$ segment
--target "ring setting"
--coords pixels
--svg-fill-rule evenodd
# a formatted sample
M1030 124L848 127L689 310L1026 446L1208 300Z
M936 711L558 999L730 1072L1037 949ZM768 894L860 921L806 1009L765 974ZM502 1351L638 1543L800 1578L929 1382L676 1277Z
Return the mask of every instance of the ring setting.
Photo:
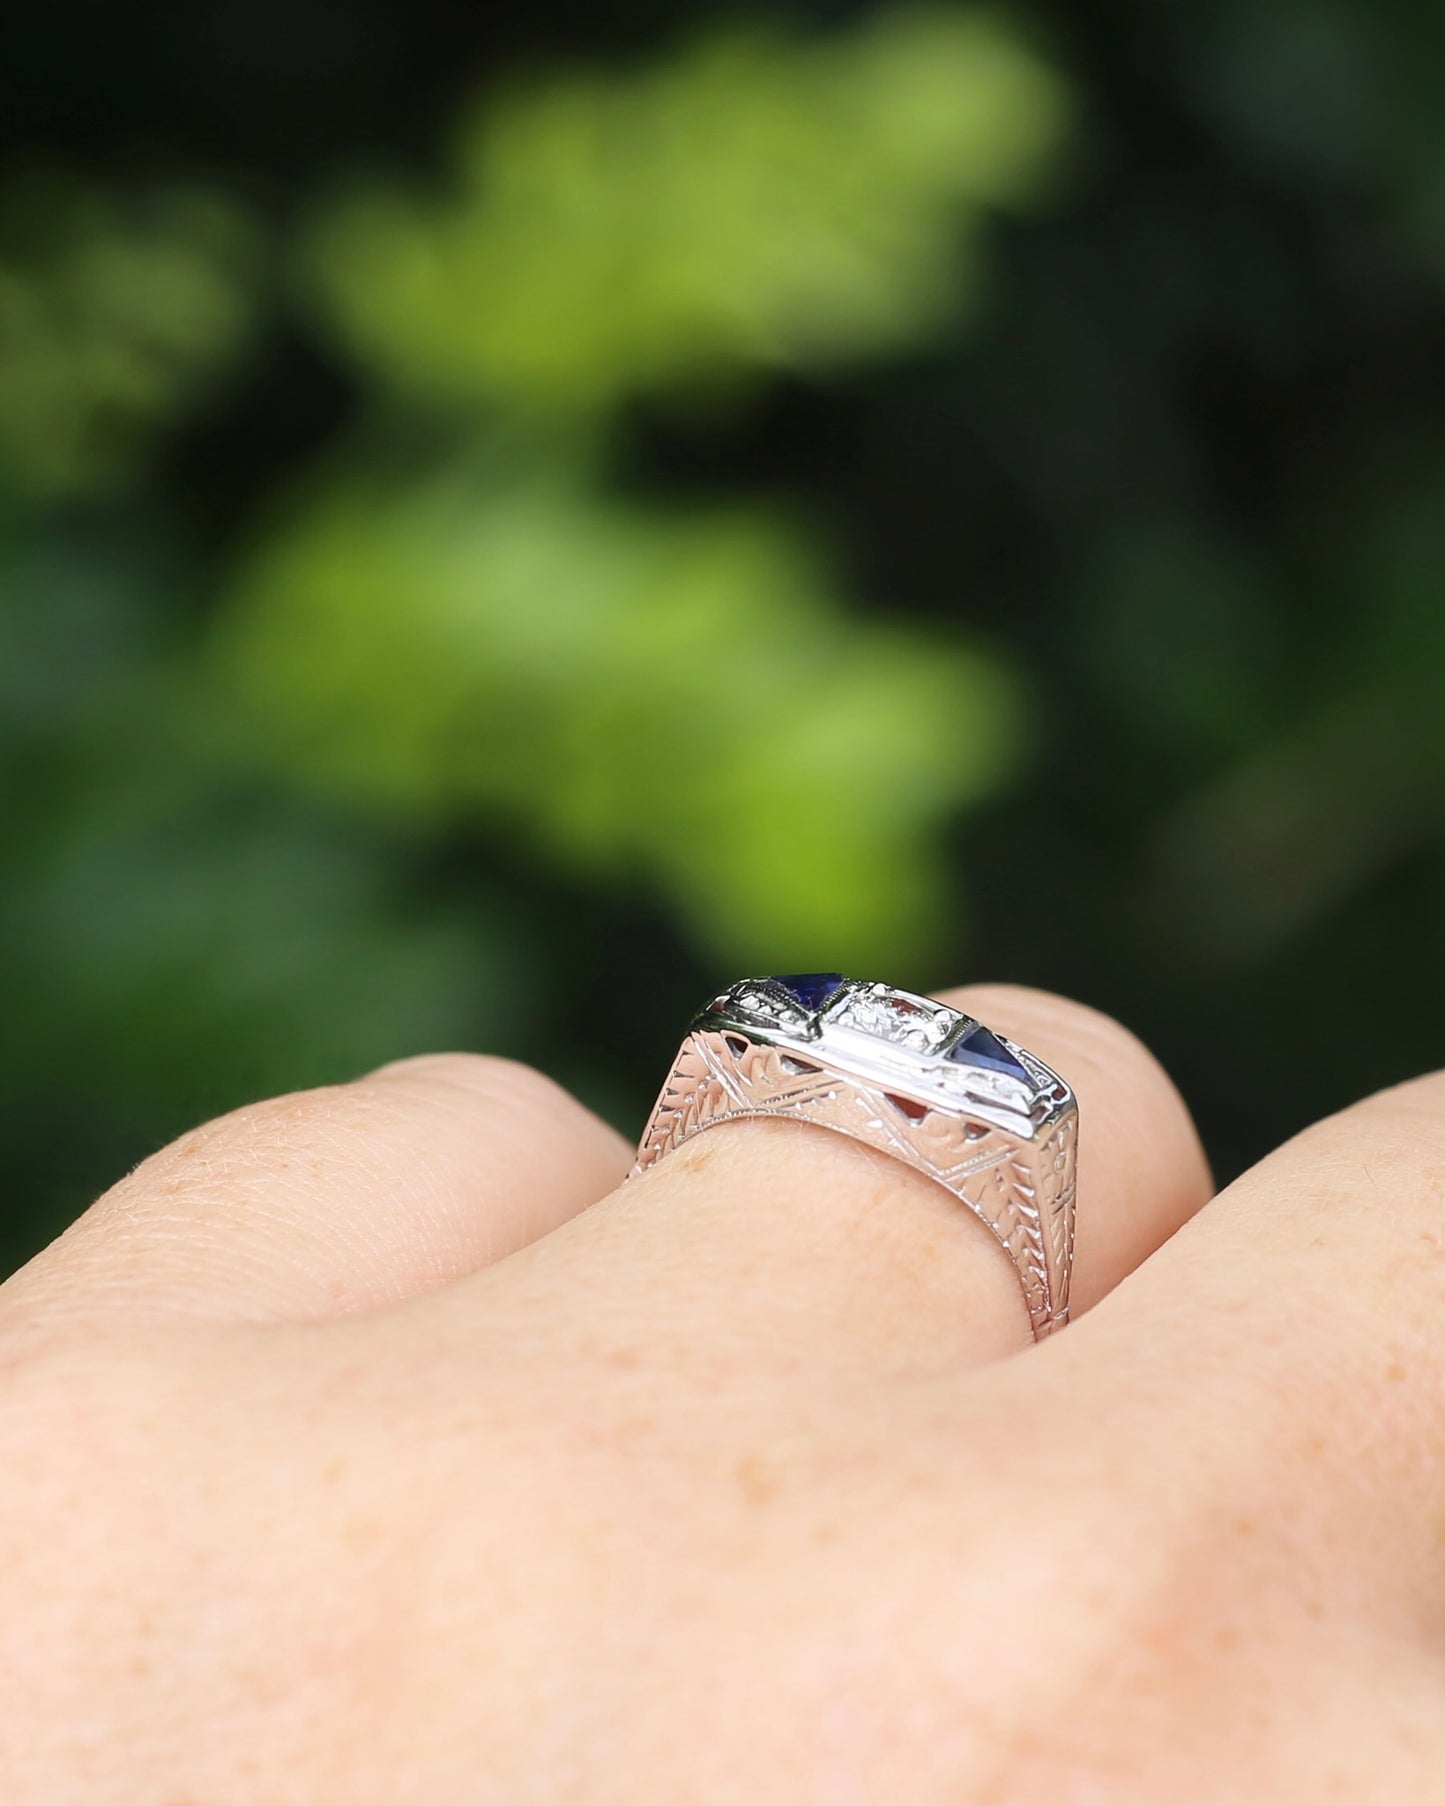
M742 980L714 998L694 1017L643 1134L633 1173L643 1172L693 1135L722 1122L753 1116L794 1117L850 1136L906 1163L942 1184L984 1222L1014 1262L1036 1338L1066 1323L1073 1252L1078 1110L1069 1084L1028 1051L969 1016L932 998L832 972Z

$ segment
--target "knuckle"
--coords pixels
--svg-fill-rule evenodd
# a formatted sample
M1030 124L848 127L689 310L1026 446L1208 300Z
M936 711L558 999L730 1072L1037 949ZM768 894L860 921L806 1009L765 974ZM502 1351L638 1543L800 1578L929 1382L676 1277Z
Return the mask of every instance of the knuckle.
M1076 1064L1082 1057L1110 1070L1126 1065L1130 1072L1170 1084L1156 1057L1139 1037L1113 1017L1082 1001L1037 989L1013 985L981 985L946 994L947 1000L1010 1034L1047 1057L1054 1047Z
M1337 1146L1342 1149L1352 1145L1363 1151L1401 1158L1413 1168L1438 1173L1441 1157L1445 1152L1445 1072L1434 1072L1396 1085L1329 1119Z
M213 1181L222 1182L242 1177L258 1166L314 1140L318 1131L347 1120L351 1112L348 1087L337 1085L291 1093L251 1103L197 1126L144 1160L100 1201L107 1216L126 1209L133 1200L180 1192Z
M1353 1218L1372 1221L1397 1240L1412 1239L1421 1228L1438 1228L1445 1177L1445 1073L1434 1073L1386 1090L1310 1126L1266 1162L1281 1187L1308 1193L1322 1208L1347 1209Z
M399 1111L416 1104L454 1102L475 1113L541 1118L583 1109L557 1083L534 1069L504 1057L469 1053L443 1053L411 1057L385 1066L359 1082L312 1088L251 1103L194 1128L143 1161L102 1200L107 1216L124 1211L132 1200L217 1182L232 1182L258 1168L274 1169L278 1161L307 1157L320 1146L330 1146L339 1131L351 1135L394 1127Z
M479 1053L446 1053L413 1057L387 1066L357 1089L404 1096L418 1104L449 1111L468 1124L506 1135L535 1153L539 1148L560 1159L584 1159L602 1186L618 1181L626 1169L631 1149L620 1135L552 1078L533 1067L505 1056Z
M543 1115L579 1107L561 1085L537 1069L505 1056L464 1051L417 1055L391 1063L370 1076L374 1082L429 1091L461 1092L471 1105Z
M1056 1068L1078 1093L1092 1120L1110 1121L1126 1111L1130 1123L1146 1122L1167 1163L1184 1178L1187 1192L1199 1201L1211 1190L1205 1159L1189 1111L1167 1071L1146 1043L1120 1021L1088 1004L1064 996L1019 986L989 985L948 994L948 1000L1006 1033Z

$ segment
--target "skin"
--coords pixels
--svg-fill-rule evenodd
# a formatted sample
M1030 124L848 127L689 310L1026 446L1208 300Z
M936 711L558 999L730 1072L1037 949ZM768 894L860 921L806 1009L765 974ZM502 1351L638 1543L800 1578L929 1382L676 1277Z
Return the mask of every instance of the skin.
M1155 1062L1122 1028L1076 1004L1020 989L980 988L950 996L1070 1075L1083 1120L1075 1324L1035 1348L1010 1263L942 1188L844 1139L792 1123L718 1127L620 1191L629 1153L613 1133L536 1073L478 1056L441 1056L244 1110L193 1132L142 1165L0 1291L0 1796L8 1806L502 1806L1167 1806L1438 1801L1445 1771L1445 1075L1418 1080L1313 1127L1215 1198L1186 1109Z

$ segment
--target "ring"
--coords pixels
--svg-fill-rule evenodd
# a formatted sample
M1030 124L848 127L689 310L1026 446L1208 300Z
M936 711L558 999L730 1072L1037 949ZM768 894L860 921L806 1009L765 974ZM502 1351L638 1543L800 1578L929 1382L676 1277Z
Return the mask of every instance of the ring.
M1014 1262L1037 1340L1066 1324L1073 1257L1078 1111L1070 1086L1028 1051L958 1010L909 992L836 974L803 974L741 981L715 998L694 1017L643 1134L632 1174L640 1174L696 1134L723 1121L763 1116L796 1118L850 1136L908 1164L941 1184L981 1219Z

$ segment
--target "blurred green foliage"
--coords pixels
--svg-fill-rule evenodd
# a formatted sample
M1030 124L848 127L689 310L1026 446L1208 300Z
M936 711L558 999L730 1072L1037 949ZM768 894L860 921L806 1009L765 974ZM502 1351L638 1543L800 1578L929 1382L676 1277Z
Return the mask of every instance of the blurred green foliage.
M917 984L987 973L1079 991L1140 1026L1181 1076L1225 1172L1328 1104L1442 1059L1445 795L1445 315L1445 71L1410 0L1122 0L1015 15L953 7L699 5L686 24L639 1L476 10L437 0L252 0L233 39L145 1L79 44L45 0L19 0L0 108L0 1261L18 1258L128 1163L203 1113L433 1045L487 1046L537 1060L630 1126L689 1004L738 970L838 964Z
M31 172L0 190L0 479L22 492L41 497L130 480L156 432L202 399L254 327L258 306L261 249L256 225L236 203L209 188L170 186L123 193L98 189L54 173Z
M708 39L637 76L561 75L487 101L460 133L452 193L437 199L372 185L319 213L302 251L320 309L395 435L442 449L403 461L343 448L241 570L219 638L224 690L251 706L246 732L295 769L397 813L477 812L585 879L652 888L700 947L733 963L876 965L901 943L925 959L952 918L939 828L1005 771L1012 693L996 663L932 630L860 622L819 546L819 527L734 501L725 512L650 506L608 492L608 449L630 392L707 389L729 373L854 362L918 338L959 306L984 208L1028 197L1061 135L1062 84L999 23L970 15L885 13L851 36L807 42L776 33Z
M554 476L479 468L403 484L374 475L336 484L249 564L217 651L229 692L248 703L273 757L406 819L474 810L589 881L653 888L679 922L728 963L788 965L823 944L858 966L878 965L896 945L929 946L949 897L938 828L956 808L998 780L1009 743L1011 699L995 666L945 639L848 617L807 535L754 509L699 515L643 512Z
M634 76L571 73L486 99L457 132L449 184L434 197L373 183L319 217L309 257L324 314L364 369L445 411L476 403L574 415L612 406L632 391L696 389L748 370L837 365L904 345L953 318L967 292L984 210L1031 199L1058 146L1066 107L1064 85L999 21L978 14L886 10L850 36L806 42L778 32L727 33Z

